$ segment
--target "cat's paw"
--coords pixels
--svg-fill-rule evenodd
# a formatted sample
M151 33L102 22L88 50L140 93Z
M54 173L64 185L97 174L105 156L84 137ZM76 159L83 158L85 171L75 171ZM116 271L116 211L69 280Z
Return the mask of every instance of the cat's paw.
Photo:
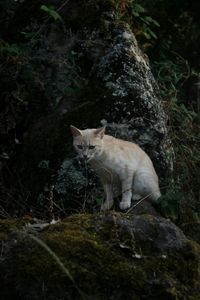
M104 202L101 206L100 211L103 211L110 210L112 206L112 204L107 202Z
M143 197L141 195L137 194L133 194L132 196L132 200L135 201L137 201L141 199Z
M130 208L131 204L128 202L120 202L120 208L121 210L125 210L129 208Z

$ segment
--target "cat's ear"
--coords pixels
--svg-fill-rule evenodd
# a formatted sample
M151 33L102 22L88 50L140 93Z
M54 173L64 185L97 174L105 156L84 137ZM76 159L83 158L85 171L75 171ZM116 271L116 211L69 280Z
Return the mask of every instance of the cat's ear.
M80 130L77 128L71 125L70 124L70 129L73 136L74 137L81 136L82 135L81 130Z
M96 129L94 133L96 137L100 137L102 139L105 133L106 126L105 128L105 126L97 129Z

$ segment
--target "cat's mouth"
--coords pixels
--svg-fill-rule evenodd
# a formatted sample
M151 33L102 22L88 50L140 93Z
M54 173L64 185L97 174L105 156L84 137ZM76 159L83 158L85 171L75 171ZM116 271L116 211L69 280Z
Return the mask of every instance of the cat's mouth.
M92 157L88 157L90 158L86 157L88 158L84 157L80 157L81 161L85 163L91 162L90 161L94 158Z
M93 157L90 157L85 160L87 163L92 160Z

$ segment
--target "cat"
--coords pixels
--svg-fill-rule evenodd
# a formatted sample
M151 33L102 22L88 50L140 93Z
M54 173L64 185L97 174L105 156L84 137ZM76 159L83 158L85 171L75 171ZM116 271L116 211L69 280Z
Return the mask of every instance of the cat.
M156 201L161 195L159 187L158 178L151 160L147 154L136 144L131 142L122 140L105 134L105 127L94 129L89 129L81 130L71 125L70 127L73 138L73 144L78 154L87 162L88 162L97 173L103 185L106 196L106 200L101 206L102 211L108 210L112 208L114 201L114 187L120 187L122 198L120 204L120 209L123 210L130 208L131 204L131 199L135 200L139 200L140 198L148 196L151 200Z

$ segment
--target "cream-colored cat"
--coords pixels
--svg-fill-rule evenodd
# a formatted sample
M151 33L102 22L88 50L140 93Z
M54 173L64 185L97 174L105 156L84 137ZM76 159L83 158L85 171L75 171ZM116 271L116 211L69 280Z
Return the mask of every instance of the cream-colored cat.
M117 187L121 189L122 199L120 203L120 207L123 211L131 206L131 198L138 200L143 197L149 195L149 198L154 201L158 199L161 195L159 190L158 177L156 173L151 160L147 154L137 145L133 143L119 139L113 137L105 134L105 127L97 129L91 129L81 130L71 125L70 127L73 137L73 144L78 154L88 162L97 173L101 180L106 194L106 201L101 205L101 210L105 210L110 209L113 205L113 199L114 197L113 190Z

